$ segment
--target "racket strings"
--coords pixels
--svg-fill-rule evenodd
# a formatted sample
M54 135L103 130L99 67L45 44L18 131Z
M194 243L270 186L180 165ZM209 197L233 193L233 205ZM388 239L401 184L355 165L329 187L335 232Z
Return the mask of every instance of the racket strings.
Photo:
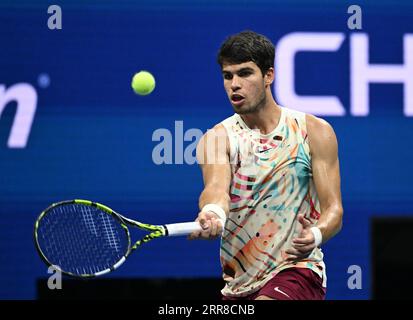
M110 216L101 212L100 213L99 215L102 220L104 229L104 235L107 241L108 245L112 248L117 252L120 252L121 250L120 244L118 239L118 235L115 229L113 227L112 229L112 224L110 220Z
M92 275L112 267L117 262L129 251L129 235L119 222L111 215L95 207L87 205L73 203L55 207L49 210L41 219L37 230L39 246L43 254L50 263L57 266L64 271L71 274L80 275Z

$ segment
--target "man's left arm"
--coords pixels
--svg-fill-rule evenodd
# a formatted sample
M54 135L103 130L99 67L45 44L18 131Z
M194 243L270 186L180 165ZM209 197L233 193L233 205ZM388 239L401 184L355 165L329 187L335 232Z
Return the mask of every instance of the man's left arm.
M333 128L324 120L311 116L307 116L307 129L312 160L312 165L313 179L320 203L321 214L316 226L320 229L323 242L324 243L337 234L341 230L343 211L340 187L340 175L338 153L338 143Z
M332 127L326 121L307 114L307 130L312 161L312 165L313 179L320 203L320 217L314 229L310 222L301 215L297 218L304 228L299 236L293 240L293 247L286 251L290 256L290 260L304 258L310 254L314 248L326 242L340 231L342 224L343 211L340 187L340 178L338 154L338 146L336 136ZM320 244L316 242L322 240Z

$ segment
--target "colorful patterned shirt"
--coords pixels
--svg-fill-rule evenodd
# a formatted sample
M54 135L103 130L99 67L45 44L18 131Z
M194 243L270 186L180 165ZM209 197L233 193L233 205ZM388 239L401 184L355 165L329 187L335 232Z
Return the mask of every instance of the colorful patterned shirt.
M320 216L319 202L312 177L311 155L309 148L306 124L306 118L304 113L281 107L281 115L278 125L271 133L264 135L255 130L249 129L239 114L235 114L222 122L227 132L230 144L230 156L232 172L232 180L230 192L231 200L230 211L222 237L220 254L224 280L226 284L222 291L223 295L237 297L246 296L258 290L277 273L287 268L296 267L309 268L323 278L323 286L326 286L326 277L322 251L318 247L306 258L298 262L287 262L285 250L292 247L292 239L300 233L301 226L296 217L301 213L315 225Z

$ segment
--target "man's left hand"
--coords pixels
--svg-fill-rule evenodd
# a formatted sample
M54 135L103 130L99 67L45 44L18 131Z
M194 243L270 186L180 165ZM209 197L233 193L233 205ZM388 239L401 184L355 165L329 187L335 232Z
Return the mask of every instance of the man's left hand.
M315 243L315 238L313 233L310 228L312 226L310 221L305 218L303 214L298 214L298 221L302 226L302 230L298 236L292 240L293 246L285 251L289 256L286 261L293 261L300 260L309 256L316 246Z

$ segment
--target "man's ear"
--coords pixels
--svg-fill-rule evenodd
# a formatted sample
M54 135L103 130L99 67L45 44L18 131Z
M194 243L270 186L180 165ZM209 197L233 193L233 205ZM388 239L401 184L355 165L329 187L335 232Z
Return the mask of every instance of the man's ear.
M274 82L274 78L275 74L274 73L274 68L272 67L270 67L266 72L264 77L265 85L270 85Z

